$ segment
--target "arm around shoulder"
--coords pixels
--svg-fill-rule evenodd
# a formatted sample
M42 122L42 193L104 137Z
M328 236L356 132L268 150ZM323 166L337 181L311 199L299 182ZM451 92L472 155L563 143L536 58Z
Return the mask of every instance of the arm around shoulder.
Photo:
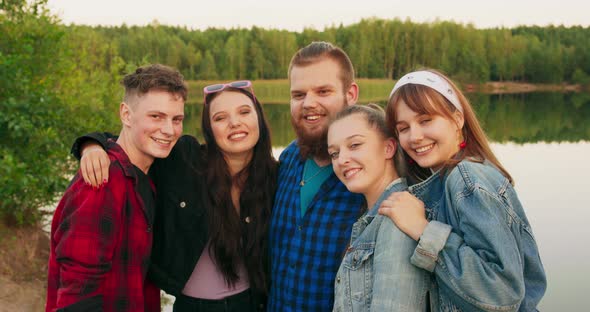
M85 144L91 143L95 143L101 146L105 150L107 150L107 140L110 138L117 138L113 134L106 132L92 132L77 138L74 142L71 149L71 153L76 159L80 160L82 156L82 152Z

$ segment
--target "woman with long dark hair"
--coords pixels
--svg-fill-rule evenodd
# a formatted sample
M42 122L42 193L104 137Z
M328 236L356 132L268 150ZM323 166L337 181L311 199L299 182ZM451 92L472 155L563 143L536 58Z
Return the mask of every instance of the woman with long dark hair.
M218 84L205 87L205 97L202 118L202 127L206 145L201 146L194 137L186 135L180 139L168 158L156 160L149 173L156 185L157 193L156 214L154 224L154 242L148 278L165 291L175 296L174 311L253 311L264 310L268 289L267 228L275 190L277 161L273 158L269 128L260 104L254 95L250 81L238 81L225 84ZM101 163L103 150L85 146L82 168L88 172L84 176L100 176L87 182L107 180L98 167L91 164ZM101 134L94 134L84 137L103 143L107 138Z

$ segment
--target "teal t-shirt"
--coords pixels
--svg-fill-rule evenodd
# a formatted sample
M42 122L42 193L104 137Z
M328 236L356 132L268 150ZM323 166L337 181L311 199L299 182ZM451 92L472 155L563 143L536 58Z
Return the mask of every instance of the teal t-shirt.
M301 216L304 216L307 209L309 205L317 193L323 183L333 172L332 166L333 165L329 164L323 167L319 167L313 159L307 159L304 166L303 175L303 184L300 190Z

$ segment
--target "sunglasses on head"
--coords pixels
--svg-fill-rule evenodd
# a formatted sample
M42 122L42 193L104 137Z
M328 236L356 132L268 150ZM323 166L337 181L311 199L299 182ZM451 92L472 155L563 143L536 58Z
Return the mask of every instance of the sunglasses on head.
M226 83L209 85L204 87L203 91L204 95L204 103L206 103L206 96L213 93L220 92L224 90L229 87L234 88L243 89L247 89L251 92L253 97L255 97L254 92L251 81L247 80L240 80L242 81L237 81Z

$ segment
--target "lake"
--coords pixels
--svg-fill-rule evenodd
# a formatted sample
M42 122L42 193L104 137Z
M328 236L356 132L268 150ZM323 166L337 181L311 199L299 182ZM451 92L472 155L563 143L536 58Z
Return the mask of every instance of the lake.
M589 293L590 265L590 249L582 246L590 240L590 227L587 221L590 217L589 179L590 171L590 93L529 93L525 94L501 95L468 94L483 125L492 142L492 147L499 159L515 179L517 191L533 228L548 278L548 289L538 309L546 311L583 311L587 305L584 296ZM272 130L276 156L295 137L290 124L289 104L265 104L264 109ZM187 115L183 131L201 137L200 116L202 105L187 105Z

